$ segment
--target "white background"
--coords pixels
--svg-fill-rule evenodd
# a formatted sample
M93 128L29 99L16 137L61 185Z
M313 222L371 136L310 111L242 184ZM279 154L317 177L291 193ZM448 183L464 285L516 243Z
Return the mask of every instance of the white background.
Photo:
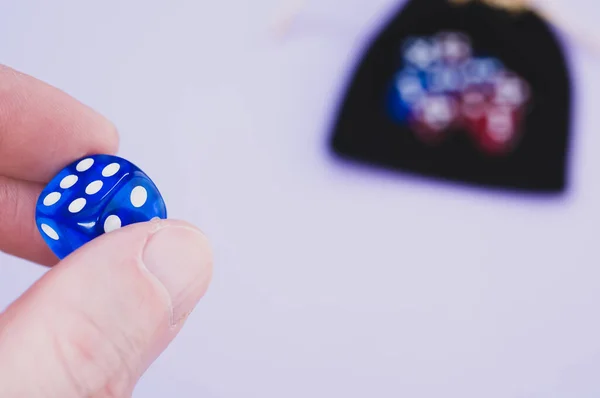
M276 0L169 1L107 0L94 2L29 0L2 4L0 15L0 61L58 86L114 120L122 135L121 155L139 165L154 179L166 198L170 217L186 219L200 226L210 236L215 252L215 278L207 295L178 338L140 381L135 397L254 397L267 398L324 397L597 398L600 394L600 263L598 229L600 222L600 61L567 37L576 88L571 192L563 199L537 200L458 188L337 163L326 148L331 120L347 78L366 42L398 4L391 0L326 0L310 2L287 37L281 40L269 30L270 16L277 7ZM43 268L4 255L0 259L0 308L6 306L44 272ZM569 11L596 12L589 0L570 2Z

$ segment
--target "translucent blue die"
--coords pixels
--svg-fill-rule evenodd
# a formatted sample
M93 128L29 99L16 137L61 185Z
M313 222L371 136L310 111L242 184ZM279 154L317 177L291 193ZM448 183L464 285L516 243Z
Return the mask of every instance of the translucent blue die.
M42 236L53 252L61 259L65 257L86 243L100 235L130 224L147 221L156 218L166 219L167 215L165 203L158 189L149 177L132 163L120 157L109 155L95 155L80 159L67 166L54 177L41 193L36 206L36 224Z

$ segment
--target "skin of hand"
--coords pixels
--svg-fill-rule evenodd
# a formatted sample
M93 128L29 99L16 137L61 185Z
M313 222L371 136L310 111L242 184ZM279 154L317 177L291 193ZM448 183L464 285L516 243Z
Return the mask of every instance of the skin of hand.
M183 221L161 220L127 226L97 238L59 262L41 238L34 221L36 200L46 183L63 167L77 158L96 153L115 154L119 145L118 133L112 124L89 108L57 89L5 66L0 66L0 220L0 251L52 268L0 315L0 398L73 397L130 397L140 377L179 332L186 318L206 292L212 276L212 254L207 239L197 228Z

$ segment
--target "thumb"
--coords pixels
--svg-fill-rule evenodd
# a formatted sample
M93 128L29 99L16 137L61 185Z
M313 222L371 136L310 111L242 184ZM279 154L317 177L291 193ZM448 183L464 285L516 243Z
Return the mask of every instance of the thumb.
M207 241L198 230L186 223L175 221L158 220L128 226L101 236L76 251L50 270L0 316L0 397L91 397L100 396L123 397L131 395L137 381L146 369L167 346L181 328L183 321L206 291L212 272L212 259Z

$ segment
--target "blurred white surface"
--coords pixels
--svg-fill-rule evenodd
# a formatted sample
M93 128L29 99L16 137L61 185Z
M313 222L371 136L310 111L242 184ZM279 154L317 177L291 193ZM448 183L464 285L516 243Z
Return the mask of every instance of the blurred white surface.
M173 1L109 0L98 2L28 0L4 4L0 14L1 62L58 86L114 120L122 134L121 155L135 162L155 180L166 198L170 216L194 222L209 234L215 250L215 277L208 294L188 322L187 327L142 379L135 397L277 398L314 397L509 398L525 397L590 398L600 395L600 320L597 309L600 302L600 256L596 249L600 219L600 134L600 80L598 60L575 44L568 50L577 88L571 192L565 199L541 201L489 194L424 182L339 164L331 159L325 147L333 110L363 45L398 4L391 0L327 0L310 3L283 40L268 31L276 0ZM0 307L6 306L44 272L41 268L4 255L0 259Z

